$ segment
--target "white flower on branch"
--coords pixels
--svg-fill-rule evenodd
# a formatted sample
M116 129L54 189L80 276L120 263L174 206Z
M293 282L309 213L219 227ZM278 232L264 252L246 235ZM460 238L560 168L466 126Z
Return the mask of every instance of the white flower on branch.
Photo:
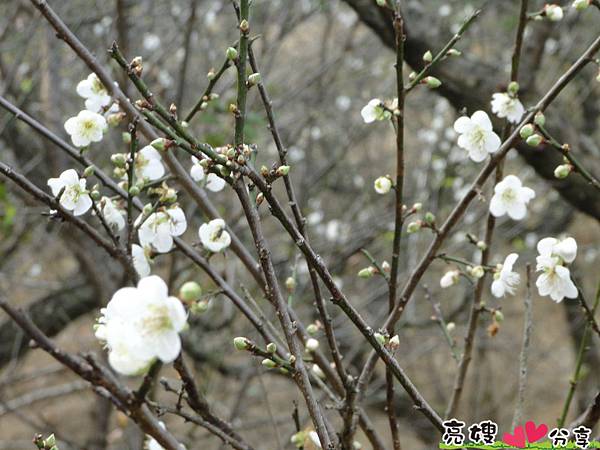
M76 88L76 91L79 96L85 99L85 106L87 110L98 113L105 107L109 105L111 101L111 97L102 83L95 73L91 73L86 79L79 82Z
M73 144L78 147L84 147L88 145L92 142L98 142L102 140L103 134L108 127L106 119L101 115L95 112L86 110L81 110L77 116L69 118L64 125L65 130L71 137Z
M490 202L490 213L496 217L500 217L507 214L514 220L520 220L524 218L527 212L526 207L530 200L535 198L535 192L530 188L522 186L521 180L517 177L513 175L508 175L494 187L494 194Z
M54 196L60 195L60 205L67 210L72 211L75 216L81 215L88 211L92 205L92 201L86 188L86 178L80 178L74 169L69 169L61 173L60 178L50 178L47 182Z
M106 197L102 197L100 201L102 207L101 211L105 221L110 227L118 231L123 230L125 226L125 222L124 213L122 209L118 208L115 204L110 198Z
M151 271L150 260L149 256L151 249L148 247L145 248L136 244L132 244L132 259L133 265L137 273L141 277L145 277L150 275Z
M492 112L500 118L506 118L510 123L518 124L525 112L525 109L519 99L510 95L507 93L494 93L492 103L491 101Z
M391 113L385 109L380 99L375 98L369 101L361 110L361 115L365 123L371 123L375 121L380 121L388 119L391 117Z
M520 281L520 276L512 270L515 263L518 258L517 253L511 253L506 257L504 262L494 274L494 280L491 285L491 291L494 296L498 298L504 297L507 293L510 295L514 295L516 287L517 287Z
M135 156L135 165L134 163L135 176L139 179L154 181L159 179L164 175L165 171L160 154L157 150L150 145L147 145L137 152Z
M105 341L109 351L109 362L114 369L125 375L137 375L143 373L157 357L164 363L171 363L181 351L181 342L179 334L186 326L187 314L180 300L169 295L166 283L159 276L150 276L141 279L136 287L127 287L119 289L112 297L106 308L102 309L95 335Z
M144 220L138 231L138 237L142 247L150 246L158 252L163 253L170 251L173 245L173 237L182 235L187 228L187 222L183 211L178 205L173 207L150 214L145 220L142 215L138 220Z
M199 229L199 236L202 243L205 248L213 253L217 253L227 248L231 242L231 237L225 229L225 222L221 219L214 219L207 223L202 224Z
M497 134L493 132L492 124L487 114L483 111L477 111L470 117L464 116L457 119L454 124L454 130L459 133L458 146L467 150L470 158L475 162L480 162L484 160L488 154L496 152L500 148L501 141Z
M194 181L199 182L206 178L205 187L209 190L213 192L218 192L222 190L226 184L225 180L221 178L217 175L213 173L206 174L204 168L200 164L200 160L194 156L191 157L193 165L190 170L190 176Z
M549 296L557 303L562 301L564 297L571 298L577 298L578 291L570 276L570 270L564 265L574 261L577 251L577 246L576 241L572 238L568 238L560 241L554 238L549 237L538 241L537 248L539 255L536 259L536 270L542 272L536 281L536 285L541 296Z
M374 187L375 191L379 194L386 194L390 191L392 187L392 183L391 179L387 176L383 176L377 178L374 183Z
M443 288L447 288L454 285L458 282L460 276L460 272L457 270L450 270L452 271L447 271L442 277L440 280L440 287Z

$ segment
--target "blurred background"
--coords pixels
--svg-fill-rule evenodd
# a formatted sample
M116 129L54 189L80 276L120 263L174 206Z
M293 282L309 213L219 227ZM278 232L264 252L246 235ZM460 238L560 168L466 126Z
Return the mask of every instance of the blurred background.
M395 171L394 131L389 123L364 124L359 111L371 98L395 98L393 36L388 18L369 0L254 0L252 23L253 45L292 167L291 172L313 245L325 259L343 290L371 325L381 323L387 312L387 288L382 278L360 279L355 274L369 263L359 250L366 247L379 261L390 260L394 212L392 196L377 196L372 187L375 178ZM468 15L480 7L484 11L457 46L463 56L441 63L435 74L444 84L439 90L415 89L406 105L407 153L406 204L420 203L443 221L482 166L467 160L451 127L462 111L490 110L491 94L506 88L519 5L519 1L429 1L403 1L408 36L407 59L417 68L426 49L439 50ZM144 58L144 79L157 97L187 113L207 87L206 73L223 65L225 49L237 40L236 18L229 0L75 0L49 2L73 31L107 65L133 100L139 98L105 51L115 40L129 60L138 54ZM99 309L117 289L122 275L97 248L65 224L47 220L46 211L6 180L0 179L0 287L3 297L28 310L38 324L68 350L103 353L91 330ZM211 297L209 310L193 319L184 341L199 383L213 407L258 448L290 448L289 439L294 431L293 404L303 400L291 382L262 368L257 360L233 352L233 336L257 337L248 323L202 273L176 253L157 258L153 271L168 279L173 292L188 279L200 280ZM46 354L30 349L26 338L0 312L0 449L30 449L34 433L56 432L64 449L140 449L144 438L124 418ZM516 267L524 282L527 262L535 269L535 244L543 237L567 234L576 238L580 249L572 270L591 304L599 277L600 196L575 174L559 182L551 174L562 158L550 149L534 150L520 147L508 154L504 173L517 175L538 194L525 221L499 220L491 260L500 263L510 251L521 254ZM84 107L74 87L90 73L26 0L0 0L0 94L64 138L63 122ZM457 324L451 335L460 351L474 287L466 280L442 292L438 279L453 266L436 260L400 322L398 360L436 410L443 411L449 399L457 366L431 305L439 305L446 321ZM491 316L483 314L459 418L469 423L491 418L509 432L517 394L518 356L522 340L525 282L514 297L497 300L485 289L486 305L501 309L505 318L496 334L488 332ZM533 331L524 419L555 425L565 399L585 321L576 300L557 304L533 292ZM537 22L528 26L520 79L521 97L531 107L598 34L598 10L579 13L568 7L561 23ZM570 146L591 172L600 174L600 84L594 80L599 67L590 65L547 111L548 128ZM0 109L0 161L11 164L45 190L47 179L74 165L63 154L5 111ZM306 324L318 318L306 268L296 248L264 208L265 228L280 280L294 275L298 285L291 301ZM216 147L232 141L232 119L226 108L235 98L235 73L230 69L214 89L220 96L190 124L196 136ZM443 248L445 254L477 261L478 251L467 239L468 232L482 239L491 187L487 185ZM436 448L439 436L397 387L402 443L405 449ZM277 157L257 91L250 91L246 141L258 145L258 164L269 164ZM583 411L600 388L600 350L595 336L585 356L583 374L569 420ZM334 325L351 372L358 373L369 349L349 321L332 306ZM233 254L210 260L237 290L253 297L270 318L274 313ZM208 194L224 217L254 253L245 219L230 189ZM383 370L379 366L363 404L384 436L388 434ZM223 444L199 428L183 424L181 418L163 418L189 449L218 449ZM426 230L403 238L401 283L417 262L432 237ZM124 126L110 131L87 155L110 172L110 154L127 150L121 136ZM181 193L189 224L185 239L194 243L204 215ZM154 395L168 402L175 400L159 386ZM531 0L530 11L542 9L544 2ZM189 168L189 158L183 154L179 160ZM167 370L162 374L168 381L176 376ZM302 426L309 422L301 409Z

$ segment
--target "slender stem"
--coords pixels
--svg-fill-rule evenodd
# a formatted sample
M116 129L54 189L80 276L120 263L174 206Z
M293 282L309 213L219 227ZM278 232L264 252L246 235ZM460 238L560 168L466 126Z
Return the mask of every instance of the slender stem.
M241 0L239 11L239 22L240 35L238 49L238 56L236 60L237 74L237 109L235 113L235 131L234 144L236 147L241 146L244 142L244 131L246 108L247 86L246 72L248 51L249 38L250 0Z
M135 170L136 154L138 145L137 130L137 121L134 120L129 126L129 132L131 136L130 149L128 160L128 168L127 172L128 180L127 205L127 253L131 258L134 234L133 213L134 196L131 192L131 188L135 185Z

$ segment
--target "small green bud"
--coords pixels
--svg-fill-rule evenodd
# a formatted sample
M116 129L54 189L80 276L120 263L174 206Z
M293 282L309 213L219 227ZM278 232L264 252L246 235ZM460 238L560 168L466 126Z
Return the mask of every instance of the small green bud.
M441 86L442 82L438 79L434 77L430 76L426 77L423 81L430 89L435 89Z
M380 7L385 7L386 5L386 0L376 0L377 5Z
M219 172L222 177L228 177L230 174L231 173L229 169L224 166L220 165L219 167L218 165Z
M536 147L540 145L543 139L543 137L539 134L535 133L527 138L526 141L527 144L533 147Z
M415 72L411 72L409 75L409 80L412 81L417 78L417 73Z
M211 69L207 74L207 78L210 82L212 80L216 77L216 73Z
M445 53L449 56L458 56L462 55L462 52L456 49L453 48L447 51L449 52Z
M425 222L430 225L434 223L436 219L434 214L430 212L427 212L424 217Z
M154 140L149 144L158 151L164 151L167 147L167 140L163 138L158 138Z
M284 165L277 168L276 173L279 176L287 176L290 170L290 166Z
M554 174L555 178L559 179L563 179L569 176L569 175L572 171L573 167L569 164L564 164L556 167L555 171L554 169Z
M267 353L268 352L273 354L277 351L277 347L275 343L271 342L266 346Z
M232 61L236 59L238 55L238 51L233 47L228 47L226 51L226 58Z
M428 50L423 56L422 58L424 62L429 63L432 61L433 57L432 52Z
M118 126L126 116L124 112L119 112L117 113L109 114L106 119L109 126L114 127Z
M296 282L295 278L290 276L285 280L285 284L286 288L289 292L294 292L294 291L296 287Z
M479 250L484 251L487 249L487 244L483 241L478 241L476 245Z
M306 433L303 431L299 431L301 432L298 432L293 435L292 436L290 440L291 443L298 448L302 448L306 439Z
M95 168L93 165L89 165L91 166L86 167L83 173L83 177L87 178L93 176L95 172Z
M261 74L257 72L255 73L253 73L248 76L248 81L250 85L256 85L260 83L261 83Z
M534 122L537 126L542 127L544 127L545 123L545 117L543 113L541 112L539 112L535 114L534 118Z
M142 211L145 217L151 214L153 210L153 205L149 203L147 204L145 204Z
M520 130L520 134L521 138L526 139L530 137L535 131L535 127L531 124L525 124Z
M494 317L495 321L500 323L501 322L504 320L504 315L500 310L496 310L494 313Z
M138 186L136 184L129 189L129 194L133 196L136 196L140 194L140 190Z
M45 445L49 447L55 446L56 444L56 439L54 434L50 434L44 441Z
M456 328L456 326L454 322L450 322L446 324L446 329L449 334L453 333Z
M200 106L200 110L204 111L205 110L208 108L208 102L202 102Z
M249 24L248 20L244 19L240 22L240 23L239 27L242 32L247 33L249 30Z
M312 335L316 334L317 333L319 329L317 325L313 324L309 324L307 327L307 332Z
M307 340L305 346L308 352L315 352L319 347L319 342L317 339L311 338Z
M202 288L197 282L193 281L189 281L184 283L181 287L179 291L179 296L181 300L188 302L195 302L201 299L202 293Z
M379 333L374 333L374 336L377 341L382 345L385 345L386 341L386 337L383 334Z
M263 366L269 369L272 369L277 367L277 365L273 360L269 359L263 359L261 363Z
M249 347L249 343L247 338L245 337L237 337L232 340L236 349L240 351L247 350Z
M514 96L515 95L518 93L520 87L518 83L514 81L510 82L507 89L508 93Z
M374 274L373 268L371 267L367 267L362 269L358 272L358 277L366 279L371 278Z
M587 9L591 2L589 1L591 0L574 0L572 7L580 11Z
M485 273L485 271L483 267L481 266L477 266L470 268L469 272L471 276L478 279L483 277Z
M122 141L126 144L130 144L131 142L131 134L128 132L123 132L122 135Z
M412 221L414 222L410 222L407 226L407 233L411 234L417 232L421 229L421 222L419 221Z
M206 300L202 300L194 303L192 305L190 310L192 314L199 315L203 314L204 313L209 309L210 303L210 302Z
M113 165L120 168L125 168L126 162L126 158L124 154L120 153L116 153L116 154L111 155L110 159Z
M422 210L422 203L420 202L416 202L418 203L413 204L412 209L416 212L418 212Z
M100 192L97 190L92 190L89 194L92 200L96 201L100 200L101 196Z

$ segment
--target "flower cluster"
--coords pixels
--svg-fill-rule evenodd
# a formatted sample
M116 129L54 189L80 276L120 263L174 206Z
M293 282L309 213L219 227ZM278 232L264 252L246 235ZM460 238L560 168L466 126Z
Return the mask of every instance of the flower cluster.
M107 306L100 311L102 315L98 320L95 332L97 338L105 342L109 352L109 362L116 371L125 375L138 375L144 373L157 358L165 363L171 362L180 354L181 344L179 333L186 327L187 314L180 300L169 295L166 283L156 275L142 278L136 287L127 287L119 289L113 296Z
M536 270L542 272L536 281L536 285L541 296L548 296L556 302L561 302L565 297L570 298L577 298L578 294L577 288L571 279L570 272L567 265L573 262L576 257L577 251L577 245L576 240L570 237L563 240L558 240L552 237L548 237L538 241L537 248L539 255L536 259Z

